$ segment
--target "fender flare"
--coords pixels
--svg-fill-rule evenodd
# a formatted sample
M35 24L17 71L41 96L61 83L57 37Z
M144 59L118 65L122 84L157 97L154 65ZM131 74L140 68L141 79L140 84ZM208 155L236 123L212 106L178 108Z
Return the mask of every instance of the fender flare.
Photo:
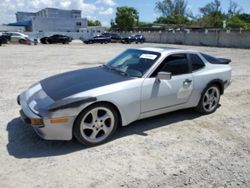
M209 86L213 84L217 84L219 86L220 94L223 95L224 93L224 88L225 82L223 80L219 79L214 79L209 82L207 84L203 90L203 92L201 93L203 93L205 89Z

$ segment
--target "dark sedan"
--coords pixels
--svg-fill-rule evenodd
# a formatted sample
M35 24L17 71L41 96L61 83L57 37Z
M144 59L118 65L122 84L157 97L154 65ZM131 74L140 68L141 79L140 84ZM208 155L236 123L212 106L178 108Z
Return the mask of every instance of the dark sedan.
M111 42L116 43L117 42L121 42L122 39L120 35L115 33L104 33L101 35L107 37L111 38Z
M71 42L72 40L72 38L65 35L61 35L57 34L55 35L53 35L49 37L44 37L40 39L40 42L43 44L54 44L58 43L67 44Z
M101 36L97 36L84 40L85 39L81 40L86 44L90 44L97 43L104 44L105 43L106 44L111 42L111 38L106 36L100 35Z

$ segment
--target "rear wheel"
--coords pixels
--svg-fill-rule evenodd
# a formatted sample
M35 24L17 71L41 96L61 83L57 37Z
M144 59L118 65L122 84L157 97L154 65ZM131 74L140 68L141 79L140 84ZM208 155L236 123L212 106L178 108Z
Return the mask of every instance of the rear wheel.
M218 107L220 99L220 91L218 86L214 84L207 87L204 91L202 95L199 103L196 109L201 113L204 114L209 114L215 112Z
M75 123L73 133L74 131L74 135L79 142L89 146L92 146L104 143L106 141L114 134L117 128L118 124L118 115L116 111L112 105L104 103L98 103L100 104L95 104L87 108L80 114Z

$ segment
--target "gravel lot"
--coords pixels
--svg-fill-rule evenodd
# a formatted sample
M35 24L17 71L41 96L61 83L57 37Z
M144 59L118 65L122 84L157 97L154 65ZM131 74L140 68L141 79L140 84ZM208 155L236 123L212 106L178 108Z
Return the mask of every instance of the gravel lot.
M0 188L17 187L131 187L245 187L250 187L250 60L250 50L221 48L199 47L154 44L132 45L111 44L105 45L85 45L77 41L69 45L40 45L36 46L8 45L0 47L0 175ZM88 66L95 66L104 62L118 53L129 47L140 47L143 46L165 46L195 49L215 55L232 59L233 75L233 82L221 99L221 106L215 113L207 116L202 116L191 110L179 111L136 122L120 130L112 141L98 147L88 148L78 144L75 140L67 142L59 141L45 141L39 138L29 126L23 124L19 117L19 107L16 103L16 96L33 83L51 75Z

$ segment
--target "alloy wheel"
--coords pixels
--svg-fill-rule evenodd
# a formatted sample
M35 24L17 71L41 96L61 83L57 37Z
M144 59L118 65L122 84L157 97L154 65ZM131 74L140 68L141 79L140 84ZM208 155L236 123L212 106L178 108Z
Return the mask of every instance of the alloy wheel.
M97 143L101 142L107 138L111 133L115 124L115 119L114 115L111 110L105 107L97 107L87 112L82 119L80 126L80 131L83 138L87 141L91 143Z

